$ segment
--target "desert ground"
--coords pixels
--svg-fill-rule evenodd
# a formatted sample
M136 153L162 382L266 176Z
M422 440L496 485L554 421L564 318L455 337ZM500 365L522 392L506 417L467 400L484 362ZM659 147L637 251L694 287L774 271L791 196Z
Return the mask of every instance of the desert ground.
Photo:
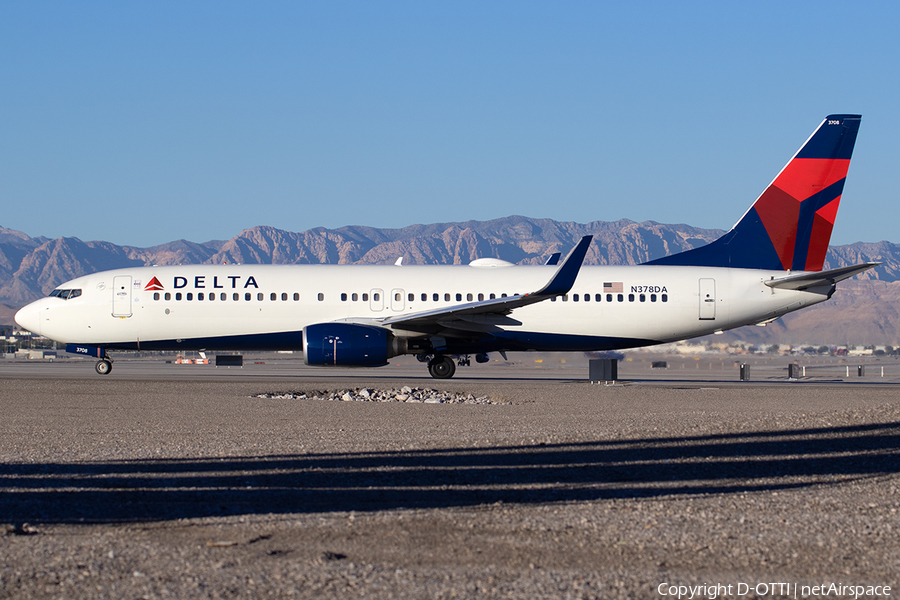
M890 597L900 584L900 367L895 359L870 360L861 378L854 360L810 363L803 378L787 380L788 358L644 356L621 362L616 384L591 383L584 357L547 355L462 368L453 380L434 381L414 359L373 370L306 369L296 357L247 357L242 368L171 364L160 358L117 360L112 375L98 376L87 361L0 361L0 525L0 598L586 598L741 597L854 597ZM751 381L739 381L739 364L751 364Z

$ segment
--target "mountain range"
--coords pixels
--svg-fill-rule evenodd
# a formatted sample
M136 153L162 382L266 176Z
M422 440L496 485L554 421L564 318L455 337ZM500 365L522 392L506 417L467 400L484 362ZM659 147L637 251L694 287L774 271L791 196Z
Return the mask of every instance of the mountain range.
M181 240L147 248L121 246L102 241L85 241L72 237L47 239L0 227L0 324L12 324L16 309L48 293L61 283L86 273L131 266L238 263L245 264L392 264L402 255L405 264L465 264L477 258L495 257L519 264L542 264L552 252L567 252L584 235L593 234L595 238L584 264L637 264L706 244L725 233L720 230L626 220L579 223L514 216L494 220L441 223L386 229L358 226L290 232L265 225L249 228L227 241L194 242ZM833 300L784 317L768 327L745 327L716 338L723 340L741 339L755 343L900 345L900 245L888 241L829 247L825 269L865 262L882 262L879 266L839 285Z

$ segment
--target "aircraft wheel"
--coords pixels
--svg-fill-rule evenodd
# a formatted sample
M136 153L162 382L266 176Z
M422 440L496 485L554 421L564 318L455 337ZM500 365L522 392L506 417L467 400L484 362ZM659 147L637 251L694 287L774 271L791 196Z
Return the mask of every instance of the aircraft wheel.
M443 356L438 356L429 363L429 372L434 379L447 379L452 378L455 373L456 365L451 357Z
M112 364L109 360L100 360L96 363L95 368L96 372L101 375L106 375L110 373L112 369Z

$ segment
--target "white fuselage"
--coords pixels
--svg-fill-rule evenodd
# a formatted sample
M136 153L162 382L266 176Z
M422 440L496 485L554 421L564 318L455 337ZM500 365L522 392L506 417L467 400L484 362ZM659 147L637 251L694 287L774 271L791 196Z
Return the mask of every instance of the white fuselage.
M61 285L58 289L81 291L75 298L47 297L26 306L15 319L34 332L62 343L83 344L108 348L241 350L302 349L302 329L308 325L346 320L378 322L387 317L438 309L508 295L531 293L546 283L555 269L543 266L492 266L198 265L118 269L84 276ZM771 288L762 283L786 272L745 269L643 265L639 266L583 266L568 295L515 309L508 320L471 321L471 331L488 333L494 341L489 350L599 350L630 347L679 340L764 321L828 299L831 285L803 291ZM393 329L398 338L422 336L422 332Z

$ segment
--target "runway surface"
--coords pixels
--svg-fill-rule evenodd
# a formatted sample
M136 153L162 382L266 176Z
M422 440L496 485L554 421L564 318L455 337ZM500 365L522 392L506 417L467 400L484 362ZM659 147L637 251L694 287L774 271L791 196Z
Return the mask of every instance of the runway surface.
M815 585L897 586L900 569L900 401L897 365L867 365L867 377L847 376L849 365L824 365L808 379L787 381L784 360L752 365L758 380L739 382L734 360L694 362L675 357L664 372L636 362L619 366L623 382L610 386L590 384L579 361L473 366L449 381L434 381L415 360L376 370L352 371L300 368L296 359L265 357L247 360L243 369L168 364L159 360L117 361L111 376L96 376L88 361L0 362L0 519L8 533L0 539L0 597L97 598L185 597L558 598L656 597L674 585L732 585L732 597L776 597L758 584ZM326 390L399 389L404 385L488 397L499 405L324 401ZM738 596L739 582L750 586L751 592ZM259 398L289 392L293 397Z

